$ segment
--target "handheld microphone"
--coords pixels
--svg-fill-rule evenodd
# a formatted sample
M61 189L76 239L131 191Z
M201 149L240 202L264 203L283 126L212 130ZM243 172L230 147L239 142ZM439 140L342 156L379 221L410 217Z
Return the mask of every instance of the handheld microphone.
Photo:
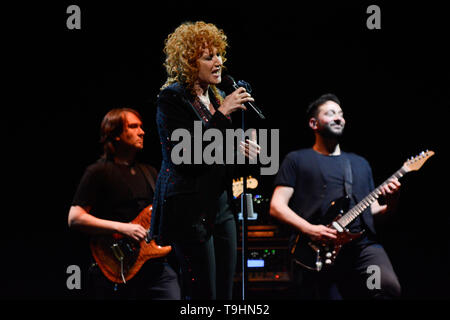
M246 82L241 80L236 83L234 79L229 75L222 75L222 80L221 87L226 88L232 88L235 90L241 87L245 88L247 92L251 93L251 89L250 85ZM258 115L261 119L265 119L265 117L262 113L262 112L253 102L249 101L250 102L245 102L244 105L248 108L252 108Z

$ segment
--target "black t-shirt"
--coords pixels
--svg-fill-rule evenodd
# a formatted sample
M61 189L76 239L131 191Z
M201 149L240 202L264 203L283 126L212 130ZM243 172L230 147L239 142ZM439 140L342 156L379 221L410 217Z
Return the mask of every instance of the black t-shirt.
M318 153L318 157L319 165L322 169L322 173L326 183L328 192L326 194L324 200L326 204L330 204L333 201L343 197L346 195L345 188L345 165L343 157L341 155L335 156L331 156L323 155ZM361 222L361 217L359 216L346 227L352 232L361 232L364 228ZM352 195L349 209L355 205L354 197ZM321 212L324 214L326 212Z
M88 206L92 208L90 213L99 218L123 222L128 222L132 220L147 206L153 202L153 191L144 174L138 165L129 166L115 163L111 161L106 161L101 159L87 168L81 180L71 205L76 205L84 207Z

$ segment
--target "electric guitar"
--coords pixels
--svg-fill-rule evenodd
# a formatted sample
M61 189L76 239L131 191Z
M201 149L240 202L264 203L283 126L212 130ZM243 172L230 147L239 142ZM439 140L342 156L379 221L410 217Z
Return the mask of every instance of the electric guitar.
M147 230L147 236L139 242L119 234L95 236L91 238L90 244L91 252L100 269L109 280L116 283L125 283L136 275L144 263L150 259L163 257L169 254L171 250L171 246L165 246L161 247L156 244L155 240L149 238L149 234L152 210L152 205L149 205L140 212L139 214L131 223L139 224Z
M406 161L401 168L368 195L352 208L344 214L345 210L349 208L350 200L347 196L332 202L329 207L325 215L319 219L315 219L314 224L323 224L330 228L337 230L337 239L328 239L315 241L306 236L297 235L294 245L291 250L295 262L308 269L319 272L324 267L328 267L334 264L337 256L343 245L361 236L364 231L357 233L352 233L345 227L348 225L382 195L381 188L388 183L393 178L400 178L408 172L419 170L422 166L430 157L434 155L434 152L426 150L417 156Z

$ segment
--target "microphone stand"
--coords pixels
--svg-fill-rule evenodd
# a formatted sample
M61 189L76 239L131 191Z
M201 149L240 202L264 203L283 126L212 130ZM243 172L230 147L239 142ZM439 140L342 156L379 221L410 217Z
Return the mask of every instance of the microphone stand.
M244 169L243 182L243 191L241 195L241 204L242 220L241 229L242 237L241 235L242 261L242 298L243 302L247 297L248 275L248 266L247 262L248 258L248 243L247 245L248 237L248 229L247 225L248 219L247 194L247 179L245 170ZM242 141L245 143L245 111L241 110Z
M247 177L244 169L243 186L243 191L241 195L241 202L242 222L241 226L242 230L241 244L242 252L242 300L245 300L247 296L248 278L248 237L248 226L247 228L248 220L247 193ZM247 102L246 105L252 108L260 118L264 121L265 117L260 109L255 105L251 102ZM242 132L242 140L245 144L245 112L243 109L241 112L241 116L242 124L241 122ZM240 87L229 74L228 78L231 82L232 87L236 90Z

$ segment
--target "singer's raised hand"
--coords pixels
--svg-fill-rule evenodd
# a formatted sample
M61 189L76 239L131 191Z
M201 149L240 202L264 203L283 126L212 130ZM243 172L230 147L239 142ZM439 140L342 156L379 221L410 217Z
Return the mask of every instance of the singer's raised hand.
M229 115L234 112L238 110L246 110L246 108L243 104L250 101L254 101L254 100L248 92L246 92L245 88L240 87L237 89L225 98L222 104L218 109L221 112L225 115Z
M239 149L241 153L242 154L246 157L251 160L255 160L258 155L260 154L261 148L257 143L257 137L256 130L251 128L251 132L250 139L246 139L245 142L243 141L240 142L240 147Z
M261 147L254 141L246 139L246 141L245 142L241 141L240 144L240 152L246 157L251 160L255 160L258 155L259 154L260 154Z

